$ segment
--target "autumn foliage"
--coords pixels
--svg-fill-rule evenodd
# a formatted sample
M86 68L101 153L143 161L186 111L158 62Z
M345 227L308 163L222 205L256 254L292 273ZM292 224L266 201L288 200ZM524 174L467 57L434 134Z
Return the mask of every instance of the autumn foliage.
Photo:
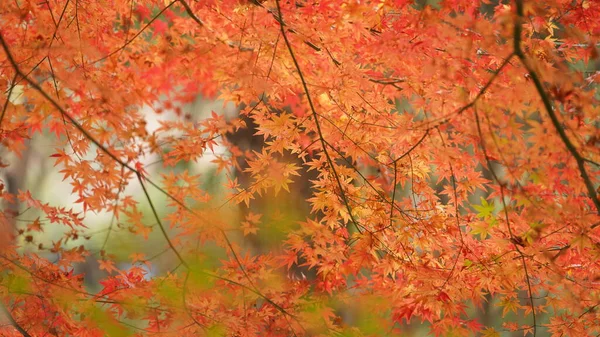
M512 332L516 336L597 336L600 332L600 159L599 60L600 2L589 0L296 1L292 0L175 1L2 0L0 7L0 121L1 161L0 336L404 336L420 325L432 336L496 336ZM15 185L15 175L44 175L53 169L67 187L53 191L75 202L45 197L33 182ZM198 96L237 106L237 118L220 113L194 114L188 107ZM234 138L246 131L260 146L248 147ZM28 151L37 151L37 158L18 170Z

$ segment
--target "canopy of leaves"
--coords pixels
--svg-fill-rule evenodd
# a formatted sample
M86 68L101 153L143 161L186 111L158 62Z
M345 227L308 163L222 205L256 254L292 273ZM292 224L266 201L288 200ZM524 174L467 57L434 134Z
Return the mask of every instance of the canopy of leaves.
M0 294L3 303L1 336L335 336L400 335L409 329L407 322L423 322L429 334L439 336L497 335L510 330L526 335L593 336L600 334L600 198L600 113L598 104L600 1L534 0L346 1L274 0L174 1L85 0L5 1L0 5L0 136L3 171L15 166L34 139L42 139L52 163L68 186L76 204L41 198L32 186L14 191L8 178L1 178ZM227 118L223 115L192 116L183 109L199 95L238 105L241 118ZM264 143L259 152L242 149L228 139L251 122ZM189 166L208 157L214 171L200 174ZM484 321L477 312L499 308L500 322ZM112 242L121 231L136 239L117 248ZM98 214L109 214L110 226L91 228ZM310 207L306 215L293 207L304 198ZM301 181L311 186L307 196L296 191ZM222 188L206 187L214 174ZM252 210L237 218L236 207ZM43 235L59 228L60 237ZM149 130L149 120L158 120L158 126ZM175 111L175 118L166 118L166 111ZM168 263L154 263L166 255Z

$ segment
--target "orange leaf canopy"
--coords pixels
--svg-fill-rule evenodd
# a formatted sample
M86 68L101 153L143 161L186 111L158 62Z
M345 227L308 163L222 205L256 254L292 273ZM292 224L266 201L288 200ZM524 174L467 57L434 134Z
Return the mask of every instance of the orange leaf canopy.
M599 335L600 242L598 69L599 1L469 1L465 0L415 1L111 1L50 1L3 1L0 11L0 140L2 146L0 266L0 294L4 315L2 336L154 336L293 336L472 335L498 336L502 331L519 331L532 336ZM227 104L225 112L197 113L198 96ZM40 185L33 177L58 177Z

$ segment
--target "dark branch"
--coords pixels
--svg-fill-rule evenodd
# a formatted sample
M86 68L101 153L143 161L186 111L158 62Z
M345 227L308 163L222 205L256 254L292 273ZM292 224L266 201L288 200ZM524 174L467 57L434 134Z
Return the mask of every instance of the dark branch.
M10 312L3 303L0 303L0 308L4 313L10 322L11 325L17 330L25 337L33 337L17 323L14 318Z
M357 230L362 233L360 226L354 217L348 200L333 162L327 149L327 145L323 135L317 112L314 105L305 79L302 72L299 64L296 58L285 30L282 15L280 4L278 0L276 0L279 22L281 35L283 36L286 45L299 76L312 113L320 142L328 164L333 174L340 192L340 196L345 206L351 220Z
M545 90L540 78L528 61L521 47L522 22L524 18L523 0L516 0L517 16L517 20L515 24L514 35L514 52L524 66L527 70L529 75L533 82L554 127L565 146L577 163L578 169L588 191L588 195L591 199L599 215L600 215L600 200L595 190L594 185L587 172L585 164L586 160L578 151L575 146L568 137L559 120L555 112L549 95Z

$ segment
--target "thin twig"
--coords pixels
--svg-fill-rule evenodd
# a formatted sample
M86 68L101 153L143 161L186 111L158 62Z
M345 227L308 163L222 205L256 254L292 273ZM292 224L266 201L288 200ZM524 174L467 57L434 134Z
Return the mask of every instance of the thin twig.
M305 93L311 110L317 131L325 157L335 179L340 192L340 196L345 206L351 221L359 232L363 233L357 221L354 217L342 184L333 162L327 149L327 146L323 134L316 109L314 105L305 79L299 64L296 58L285 30L279 0L276 0L278 15L276 18L279 24L282 37L283 36L284 40L302 84Z
M487 168L498 185L500 187L501 201L503 205L503 210L506 223L510 238L516 251L520 256L520 257L525 275L525 279L528 287L528 293L530 301L530 305L532 310L533 332L534 337L536 336L537 328L536 317L536 313L533 296L530 278L524 253L520 249L519 245L513 242L514 236L508 213L508 208L505 199L504 185L500 181L491 164L491 160L488 154L486 146L484 142L478 113L475 109L475 119L480 140L479 144L482 149L486 163Z

